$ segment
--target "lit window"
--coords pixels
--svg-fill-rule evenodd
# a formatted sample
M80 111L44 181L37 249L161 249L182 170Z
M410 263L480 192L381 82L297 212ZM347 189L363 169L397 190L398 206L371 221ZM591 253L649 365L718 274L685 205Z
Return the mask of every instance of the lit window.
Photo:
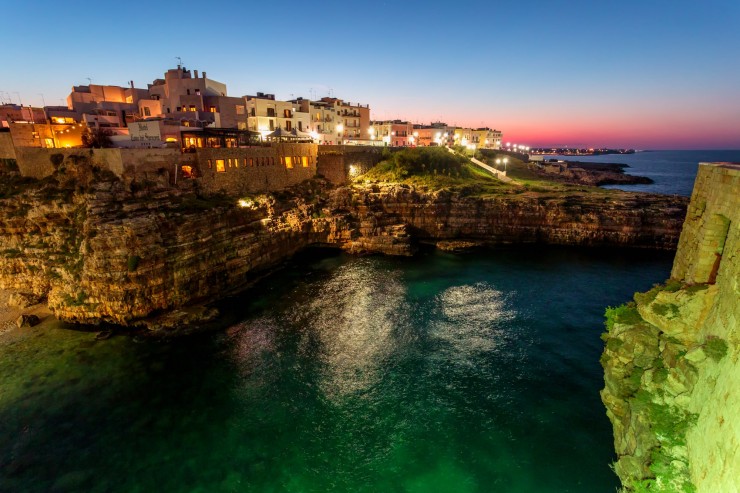
M209 169L212 168L212 160L210 159L207 160L208 167Z
M227 162L228 167L232 167L232 160L233 159L229 158L228 157Z
M225 172L225 161L222 159L217 159L216 162L216 171L219 172Z
M246 158L244 158L244 162L243 163L246 168L248 164L248 162Z
M253 158L249 158L249 165L250 167L254 167L254 160Z
M308 161L308 157L307 156L303 156L302 159L302 163L303 167L308 167L309 165Z

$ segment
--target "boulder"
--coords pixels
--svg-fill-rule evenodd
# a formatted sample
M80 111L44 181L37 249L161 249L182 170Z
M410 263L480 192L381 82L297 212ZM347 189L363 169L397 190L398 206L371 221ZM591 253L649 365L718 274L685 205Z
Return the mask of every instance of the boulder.
M16 320L16 324L19 328L32 327L38 325L41 321L39 317L35 315L23 314Z
M9 296L8 301L8 306L15 307L23 309L37 304L41 301L40 297L30 293L14 293Z

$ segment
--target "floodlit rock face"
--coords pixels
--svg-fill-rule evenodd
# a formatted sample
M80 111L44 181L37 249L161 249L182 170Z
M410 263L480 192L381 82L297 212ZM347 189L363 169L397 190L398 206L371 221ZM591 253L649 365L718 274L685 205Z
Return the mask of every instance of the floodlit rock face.
M623 246L671 249L675 247L685 212L686 200L678 197L631 193L604 194L589 192L557 193L540 193L521 191L487 197L467 196L445 190L426 192L403 185L381 185L377 184L338 189L332 196L330 202L333 208L347 210L370 224L404 224L415 238L429 240L451 240L455 239L476 240L491 245L533 243L592 246Z
M696 491L709 493L738 491L738 474L740 467L740 336L738 330L740 312L740 165L702 164L697 177L670 280L646 293L636 293L634 303L607 310L606 348L602 357L606 385L601 394L614 429L615 448L618 455L615 469L627 491L686 492Z
M675 248L686 203L682 198L614 192L604 193L545 194L519 191L485 198L443 191L427 192L397 185L371 185L337 188L322 180L308 181L292 190L242 198L240 207L238 197L203 197L186 188L172 189L161 183L127 183L87 170L84 182L68 180L62 175L0 197L0 288L11 289L37 299L46 298L54 315L66 321L95 324L106 322L128 326L143 325L158 329L183 326L181 322L212 318L214 312L192 308L245 287L257 276L309 245L335 246L351 253L413 254L419 241L481 245L528 243Z

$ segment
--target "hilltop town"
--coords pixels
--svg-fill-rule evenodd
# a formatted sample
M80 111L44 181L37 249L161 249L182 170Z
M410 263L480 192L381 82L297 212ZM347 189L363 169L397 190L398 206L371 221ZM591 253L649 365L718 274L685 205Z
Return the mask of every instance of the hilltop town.
M398 147L443 146L462 146L471 150L501 148L502 132L488 128L464 128L439 122L428 125L413 124L407 121L373 121L368 104L354 104L335 97L325 97L315 101L301 98L285 101L277 100L274 94L259 93L237 97L228 95L226 84L207 77L207 73L178 66L146 86L138 89L132 80L128 87L94 84L74 86L67 99L67 106L45 106L41 108L11 104L0 105L0 159L15 159L23 175L42 179L53 171L50 161L52 155L66 156L82 148L107 149L94 152L97 165L121 175L129 168L141 172L165 169L173 182L206 174L211 170L215 173L227 173L232 169L261 167L269 171L250 178L252 190L273 190L297 183L315 173L317 146ZM307 168L277 179L275 171Z

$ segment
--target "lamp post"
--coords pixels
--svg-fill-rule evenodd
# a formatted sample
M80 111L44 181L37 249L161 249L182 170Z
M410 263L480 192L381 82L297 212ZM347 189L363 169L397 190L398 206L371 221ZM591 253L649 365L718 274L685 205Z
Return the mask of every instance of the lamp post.
M507 168L508 158L503 158L503 162L505 167L504 174L505 176L507 172Z

